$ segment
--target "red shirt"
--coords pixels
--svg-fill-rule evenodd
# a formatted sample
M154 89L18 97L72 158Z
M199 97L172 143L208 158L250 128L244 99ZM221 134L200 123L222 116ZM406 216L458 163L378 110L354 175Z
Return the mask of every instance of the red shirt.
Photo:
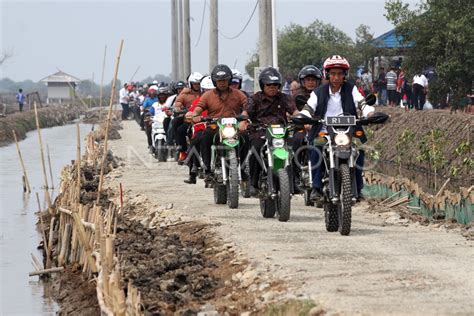
M193 133L192 137L194 138L194 137L199 131L207 129L206 128L206 124L204 123L195 123L193 127ZM189 109L190 112L193 112L196 107L196 106L200 100L201 96L200 96L193 100L193 101ZM208 110L206 110L201 113L202 118L203 117L207 117L208 115Z

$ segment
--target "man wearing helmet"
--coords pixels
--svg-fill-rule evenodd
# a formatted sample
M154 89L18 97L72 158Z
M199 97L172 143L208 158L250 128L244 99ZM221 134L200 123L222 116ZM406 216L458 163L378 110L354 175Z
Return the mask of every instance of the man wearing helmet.
M249 102L242 114L248 116L253 125L287 124L287 114L296 115L298 111L287 95L281 92L282 82L282 77L279 71L271 66L261 71L258 79L261 91L254 94L249 100ZM250 189L251 195L255 196L258 190L258 183L261 167L257 157L254 153L259 153L266 141L261 137L265 135L265 130L259 130L249 135L250 141L250 147L253 154L249 157L249 163L251 179L251 185ZM248 123L244 122L245 128Z
M222 64L217 64L211 72L211 78L213 83L216 88L204 93L193 112L188 112L186 116L195 123L202 121L200 116L203 111L208 110L208 116L212 118L235 117L241 114L243 110L247 105L247 98L244 93L229 86L232 80L232 73L230 68L226 65ZM201 152L205 168L206 179L210 180L211 147L214 141L214 137L217 131L214 129L207 128L203 133L201 141Z
M181 111L189 109L193 101L202 94L201 90L200 83L203 77L202 73L196 72L192 72L188 78L188 82L189 88L184 88L182 92L177 96L174 107L176 111ZM189 124L184 122L183 116L179 116L174 118L172 123L173 129L179 149L180 154L179 161L183 162L186 158L187 147L186 135L189 128Z
M304 107L299 106L295 103L296 98L303 98L307 101L314 90L321 84L322 78L322 73L316 66L312 65L306 65L299 71L298 76L300 87L296 95L292 97L292 101L300 112ZM292 145L292 149L295 154L298 150L303 144L306 135L306 131L303 126L296 126L291 141ZM305 162L300 161L299 167L294 159L293 161L294 183L295 193L299 193L301 192L299 188L300 182L300 166ZM302 157L294 157L298 159Z
M330 81L322 85L312 92L308 100L301 113L308 116L313 115L317 117L337 116L344 114L357 116L357 112L358 102L364 99L355 85L344 80L349 70L350 64L345 58L338 55L334 55L326 59L323 65L325 78ZM313 165L317 167L313 169L313 188L311 195L311 200L320 200L322 197L322 165L318 163L321 150L312 150L310 156ZM362 169L364 161L364 152L361 151L356 163L360 168L356 168L356 180L359 191L361 190L363 185L362 174ZM321 124L313 126L311 130L309 139L313 140L320 131L324 131L327 128ZM374 108L370 106L365 106L362 110L362 116L370 116L374 113ZM364 135L360 140L365 143L366 139ZM362 130L362 127L357 127L356 130Z

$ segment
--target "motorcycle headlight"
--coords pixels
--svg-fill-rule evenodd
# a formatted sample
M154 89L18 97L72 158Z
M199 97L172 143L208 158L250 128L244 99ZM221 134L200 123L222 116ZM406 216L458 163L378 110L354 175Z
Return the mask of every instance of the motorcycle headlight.
M222 130L222 134L223 138L234 138L236 134L236 129L233 127L226 127Z
M344 134L337 134L334 140L336 145L340 146L344 146L349 145L350 141L350 139L348 135Z
M281 148L283 147L285 143L284 139L274 138L272 141L272 143L273 147L277 148Z

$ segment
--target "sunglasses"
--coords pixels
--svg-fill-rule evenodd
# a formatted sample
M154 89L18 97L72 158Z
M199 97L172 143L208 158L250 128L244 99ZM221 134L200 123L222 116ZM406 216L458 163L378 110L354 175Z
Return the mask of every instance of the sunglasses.
M276 86L280 86L280 84L276 83L272 83L270 84L266 84L266 86L271 86L275 87Z

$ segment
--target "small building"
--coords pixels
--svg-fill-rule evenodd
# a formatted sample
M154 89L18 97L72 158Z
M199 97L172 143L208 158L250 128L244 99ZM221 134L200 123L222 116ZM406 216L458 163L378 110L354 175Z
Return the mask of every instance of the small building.
M67 100L73 100L75 97L75 90L77 85L81 80L62 71L59 71L45 78L41 79L41 81L47 83L47 103L58 103L60 104Z

